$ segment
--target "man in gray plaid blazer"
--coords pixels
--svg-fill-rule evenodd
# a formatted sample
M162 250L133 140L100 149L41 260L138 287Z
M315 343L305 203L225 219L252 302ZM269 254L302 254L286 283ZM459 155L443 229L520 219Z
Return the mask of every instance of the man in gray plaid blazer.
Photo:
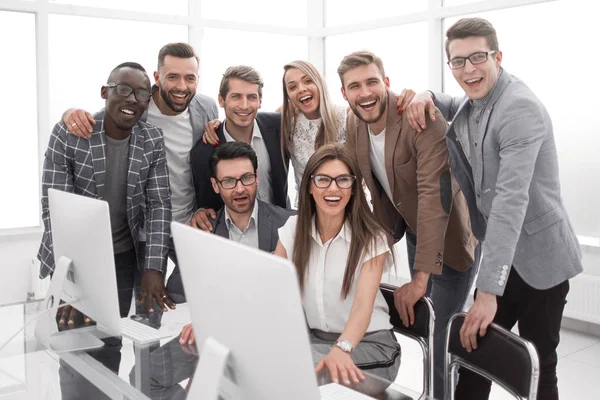
M145 261L143 267L142 292L148 303L154 299L164 311L166 306L175 307L166 296L162 273L165 267L170 233L171 211L169 180L167 171L163 133L160 129L139 120L147 109L151 93L150 81L143 67L136 63L124 63L115 68L111 73L107 83L101 90L102 98L106 100L105 110L95 115L94 130L89 138L80 138L69 134L63 122L58 123L53 129L45 156L42 181L42 215L45 228L38 256L41 262L40 277L44 278L53 272L55 266L53 252L47 193L49 188L57 189L107 201L109 205L121 316L127 316L131 303L135 278L138 273L138 244L140 231L146 229Z
M186 43L168 43L161 48L158 54L157 70L154 74L155 84L152 89L152 95L148 107L141 120L161 128L165 136L165 149L171 190L172 216L173 221L188 223L192 218L197 208L189 155L192 147L201 139L206 122L219 118L216 105L213 99L197 91L199 60L192 46ZM95 121L91 114L81 109L68 109L63 115L63 120L69 132L76 136L87 138L91 135ZM151 325L160 326L161 310L156 310L151 316ZM168 257L177 265L176 255L171 239ZM140 254L143 255L144 240L142 231ZM144 312L143 307L137 306L137 313ZM144 261L142 256L139 261Z

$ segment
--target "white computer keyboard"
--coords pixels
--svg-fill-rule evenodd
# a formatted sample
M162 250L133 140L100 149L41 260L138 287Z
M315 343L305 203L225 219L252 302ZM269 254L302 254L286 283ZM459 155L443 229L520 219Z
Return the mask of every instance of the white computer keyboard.
M145 345L153 342L157 342L162 339L170 337L171 335L165 332L163 332L129 318L122 318L121 323L122 335L131 340L136 344Z
M319 386L320 395L322 400L361 400L374 399L374 398L353 390L345 386L338 384L334 383L330 383L325 385Z

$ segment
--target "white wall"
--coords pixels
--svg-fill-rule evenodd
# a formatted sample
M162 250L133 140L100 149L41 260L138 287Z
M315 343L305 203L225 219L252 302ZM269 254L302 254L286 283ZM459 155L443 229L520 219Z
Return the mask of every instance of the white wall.
M32 261L35 257L41 240L41 232L13 235L0 236L0 305L23 301L27 299L27 292L31 290L31 279Z

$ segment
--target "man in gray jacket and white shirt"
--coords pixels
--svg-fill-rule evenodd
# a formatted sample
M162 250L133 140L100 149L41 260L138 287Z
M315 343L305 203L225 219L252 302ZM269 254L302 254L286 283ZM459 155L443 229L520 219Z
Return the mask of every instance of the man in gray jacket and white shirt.
M501 68L502 53L499 49L495 30L489 22L480 18L466 18L458 21L447 30L446 51L453 75L466 94L466 98L453 98L448 95L428 92L418 94L406 111L409 121L417 130L425 127L425 112L432 116L436 105L447 120L451 121L447 134L451 168L463 191L469 205L472 230L483 245L475 302L468 313L460 333L463 346L470 352L477 349L477 335L484 336L491 321L510 330L518 322L520 336L535 344L540 360L540 379L537 399L558 399L556 368L560 326L570 279L582 271L581 250L561 198L557 154L550 117L543 104L524 83ZM488 399L491 382L462 368L455 394L456 399Z

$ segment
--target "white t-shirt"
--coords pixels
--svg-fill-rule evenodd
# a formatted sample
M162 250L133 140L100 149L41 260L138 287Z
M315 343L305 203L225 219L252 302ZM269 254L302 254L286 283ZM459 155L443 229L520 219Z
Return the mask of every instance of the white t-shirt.
M305 280L302 301L308 325L312 329L318 329L326 332L341 333L347 323L355 296L358 279L364 263L372 258L390 251L383 233L376 241L374 248L366 251L357 269L348 296L343 300L341 296L343 281L348 255L350 249L351 231L349 224L345 223L338 235L323 244L313 218L311 255ZM367 332L371 332L392 328L389 319L389 311L387 303L378 289L374 305L373 312ZM278 230L280 240L287 253L288 259L292 261L293 253L293 246L297 221L297 216L291 216L283 227ZM385 268L389 268L389 258Z
M195 204L195 194L189 157L193 142L193 131L191 123L189 109L177 115L164 115L158 108L151 97L148 110L147 122L162 129L164 134L165 148L170 185L172 193L171 201L172 207L172 220L182 223L187 223L193 215Z
M273 205L273 197L271 177L271 167L269 153L257 122L255 118L252 136L250 144L256 153L258 162L258 170L257 170L259 182L257 198L262 201ZM224 123L223 128L224 136L227 142L231 142L236 141L227 131Z
M376 135L372 133L370 128L368 128L369 138L369 156L372 170L378 180L386 193L394 205L393 198L385 167L385 160L384 153L386 128L380 134Z

